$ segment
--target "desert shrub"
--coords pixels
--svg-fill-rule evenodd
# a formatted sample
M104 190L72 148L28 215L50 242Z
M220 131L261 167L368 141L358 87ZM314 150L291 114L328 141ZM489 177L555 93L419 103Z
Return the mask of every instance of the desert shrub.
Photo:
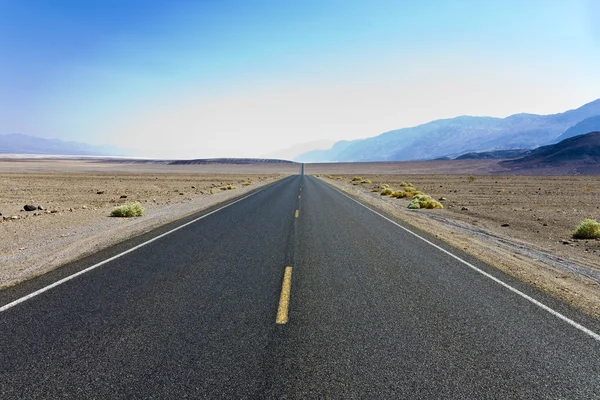
M421 194L416 194L412 199L408 207L410 209L418 209L422 208L429 209L439 209L443 208L441 203L433 199L429 195Z
M336 178L332 175L328 175L328 178L330 179L334 179Z
M600 223L593 219L583 219L573 233L573 238L586 239L591 239L600 238Z
M469 182L471 183L475 181L476 180L475 176L469 176L468 179Z
M226 186L220 188L220 190L231 190L236 189L236 186L230 184Z
M405 187L413 187L413 184L410 182L403 182L398 186Z
M129 202L131 203L126 203L116 208L111 212L110 216L115 217L136 217L144 215L145 210L142 208L140 203L134 202Z
M371 180L367 179L364 179L359 183L364 184L370 184L372 183Z
M381 185L381 188L384 189L389 188L389 185L384 183L384 184Z
M214 190L212 187L209 192L211 195L214 194Z
M403 190L397 191L392 194L392 197L399 198L414 197L412 196L423 194L421 191L419 191L412 187L407 187Z
M393 192L393 190L391 188L387 187L382 189L381 194L383 196L388 196L392 194Z
M356 176L352 178L353 183L355 181L361 181L363 180L362 177L360 177Z
M250 181L245 181L247 182L243 182L242 185L244 186L248 186L252 184L252 182Z

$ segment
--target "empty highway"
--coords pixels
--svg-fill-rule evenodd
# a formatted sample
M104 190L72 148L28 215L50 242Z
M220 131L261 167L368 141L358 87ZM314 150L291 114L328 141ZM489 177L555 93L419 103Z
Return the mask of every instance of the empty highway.
M413 234L313 177L297 175L284 179L224 207L203 213L102 252L34 280L0 292L0 399L74 398L99 399L261 398L462 399L600 399L599 323L422 233ZM47 286L64 278L68 279L46 290Z

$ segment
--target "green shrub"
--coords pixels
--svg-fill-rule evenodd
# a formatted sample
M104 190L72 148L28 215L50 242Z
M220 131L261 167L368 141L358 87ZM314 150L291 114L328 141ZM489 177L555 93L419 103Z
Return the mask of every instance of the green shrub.
M243 182L242 185L244 186L248 186L252 184L252 182L250 181L245 181L247 182Z
M136 202L129 202L131 203L126 203L118 207L111 212L110 216L115 217L125 217L127 218L132 217L136 217L144 215L145 210L142 208L140 203Z
M370 184L372 183L371 180L367 179L364 179L359 183L364 184L362 183L366 184Z
M398 186L405 187L413 187L413 184L410 182L403 182Z
M230 185L225 186L220 188L220 190L232 190L236 189L236 186L230 184Z
M353 177L351 181L361 181L364 179L361 177L356 176L354 177Z
M328 178L330 179L334 179L336 178L332 175L328 175Z
M382 190L383 189L385 189L389 188L389 185L384 183L384 184L381 185Z
M381 194L383 196L388 196L392 194L393 192L393 190L391 188L387 187L382 189Z
M412 199L408 207L410 209L418 209L422 208L429 209L439 209L443 208L441 203L433 199L429 196L424 194L416 194Z
M573 238L586 239L591 239L600 238L600 223L595 220L591 219L583 219L573 233Z
M214 190L212 187L209 192L212 196L214 194Z

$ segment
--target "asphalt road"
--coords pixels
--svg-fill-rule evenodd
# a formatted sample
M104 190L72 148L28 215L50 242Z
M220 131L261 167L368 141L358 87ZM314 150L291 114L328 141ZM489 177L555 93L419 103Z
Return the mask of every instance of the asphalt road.
M314 178L295 175L32 298L0 312L0 399L74 398L97 399L146 398L287 398L600 399L600 341L371 211ZM598 333L598 321L591 320L456 250L451 252ZM1 293L1 306L48 282L52 274ZM141 242L137 240L66 267L79 270ZM283 307L284 270L291 267L289 308ZM285 313L287 323L275 323L279 311Z

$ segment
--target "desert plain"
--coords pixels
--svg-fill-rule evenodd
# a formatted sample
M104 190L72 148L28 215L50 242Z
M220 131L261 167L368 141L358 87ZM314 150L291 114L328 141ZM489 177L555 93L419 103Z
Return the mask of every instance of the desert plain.
M496 162L475 160L457 162L409 163L306 164L306 173L317 177L379 210L416 227L596 317L600 317L600 240L578 240L572 238L572 231L583 218L600 218L600 175L512 175L497 169ZM0 288L13 285L152 229L228 200L300 171L300 164L208 165L167 165L163 163L130 163L90 159L5 159L0 161ZM386 183L396 190L402 182L410 182L415 188L439 200L445 208L432 210L407 210L408 200L380 196L381 185ZM116 206L129 201L140 202L146 211L144 216L136 218L116 218L108 216ZM42 206L43 210L23 211L25 204ZM371 183L361 183L351 180L358 175ZM229 185L236 186L234 190L220 190Z
M115 163L110 161L93 159L5 159L0 161L0 255L0 288L10 286L155 228L261 187L278 179L285 173L298 173L298 165L271 166L253 165L167 165L160 163ZM139 202L145 210L145 216L134 218L116 218L108 216L114 208L128 202ZM42 206L42 210L24 211L24 205ZM231 184L235 189L221 190Z

